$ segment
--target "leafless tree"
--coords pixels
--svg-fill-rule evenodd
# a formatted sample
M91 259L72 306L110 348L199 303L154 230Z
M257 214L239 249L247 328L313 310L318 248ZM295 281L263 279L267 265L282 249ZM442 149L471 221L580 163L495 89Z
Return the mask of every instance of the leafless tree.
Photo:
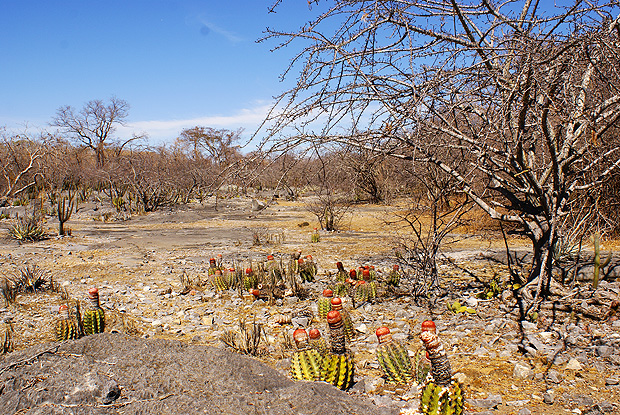
M3 135L0 139L0 170L4 180L0 185L0 206L6 206L10 198L20 194L36 185L36 179L40 174L39 167L39 163L45 152L45 148L42 142L33 139L27 135L21 135L7 136Z
M106 147L112 144L116 144L116 151L120 152L130 142L145 137L135 135L125 140L114 140L115 128L119 125L124 126L129 113L129 104L125 101L112 96L107 105L101 100L92 100L86 103L79 112L70 106L64 106L59 108L51 123L52 126L59 127L61 132L67 134L75 141L91 149L95 152L98 168L103 168L106 161L105 153Z
M299 71L297 85L280 96L265 123L269 133L263 145L269 147L269 138L279 138L294 126L296 140L317 142L336 141L398 157L431 163L453 177L465 193L493 219L514 224L532 241L533 253L524 291L532 293L526 305L530 310L553 289L551 269L559 222L581 193L598 186L620 165L620 145L609 139L610 129L620 118L620 19L617 0L580 0L551 4L528 0L510 0L503 2L436 1L430 0L365 1L359 0L312 4L318 16L299 30L285 31L269 29L264 41L277 38L280 48L300 42L298 52L283 76ZM274 148L286 146L280 139Z

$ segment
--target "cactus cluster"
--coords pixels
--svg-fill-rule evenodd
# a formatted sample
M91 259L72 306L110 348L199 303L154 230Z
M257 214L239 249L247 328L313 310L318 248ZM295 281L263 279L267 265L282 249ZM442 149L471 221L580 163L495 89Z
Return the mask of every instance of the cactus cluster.
M293 336L297 349L291 358L291 376L296 380L316 381L321 380L321 375L323 358L318 350L309 346L309 340L307 332L303 329L299 328L293 334Z
M330 348L321 336L318 329L311 329L309 334L303 329L296 329L293 335L297 349L291 358L291 376L297 380L319 380L327 382L343 390L349 389L353 385L354 373L354 364L352 356L346 347L346 338L342 316L339 311L332 310L326 316L330 332Z
M300 278L302 282L313 282L317 273L317 268L315 264L311 255L307 255L304 262L304 260L300 258L298 261L298 271Z
M459 415L463 414L464 401L463 394L460 384L456 380L452 380L448 386L442 386L438 385L433 382L429 382L424 388L421 395L420 409L423 415Z

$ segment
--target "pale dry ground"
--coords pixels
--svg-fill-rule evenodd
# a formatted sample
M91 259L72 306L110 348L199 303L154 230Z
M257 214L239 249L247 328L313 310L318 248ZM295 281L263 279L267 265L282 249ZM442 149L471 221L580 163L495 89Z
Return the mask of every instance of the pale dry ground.
M177 292L181 290L179 279L183 269L192 277L201 277L195 269L208 266L208 259L221 252L226 261L235 260L243 264L251 260L261 260L269 253L289 253L301 248L303 255L312 254L321 270L334 269L336 261L341 260L347 268L368 264L386 267L391 266L393 244L407 229L385 222L393 219L392 214L403 210L406 205L396 202L393 206L357 205L344 221L342 232L322 232L320 243L310 244L310 232L318 225L316 218L305 210L303 203L281 201L260 212L252 212L250 199L223 200L217 213L210 204L205 207L197 204L179 209L165 210L133 217L130 221L105 223L95 220L106 207L93 210L93 205L86 205L66 225L72 229L72 236L63 238L52 237L44 241L20 245L6 237L0 243L0 269L3 274L11 274L21 267L32 263L48 271L57 282L63 283L73 298L82 298L90 286L110 287L122 285L136 288L127 290L126 297L139 299L141 287L148 284L154 291L170 288ZM544 382L532 380L518 380L513 377L513 363L498 357L478 357L470 354L481 342L490 340L494 336L474 331L472 335L461 340L452 356L454 368L468 375L467 392L471 398L484 398L490 393L501 393L506 402L530 397L533 413L558 414L567 412L559 405L547 406L532 396L541 397L545 390ZM16 348L23 348L35 343L52 340L52 315L48 309L61 303L60 295L44 293L33 296L20 295L8 312L22 316L15 324ZM483 236L456 235L448 249L464 268L469 268L483 279L505 272L502 266L476 262L474 255L493 249L502 249L504 242L493 231L485 231ZM132 313L109 312L109 327L123 331L145 332L150 326L142 318L155 318L157 310L140 303ZM580 372L566 374L567 378L580 387L600 395L600 400L619 402L604 386L604 377L591 367ZM360 353L356 358L360 373L379 376L381 372L366 366L375 357L368 353ZM283 239L276 244L252 246L252 234L257 231ZM442 278L464 281L472 277L451 267L441 267ZM214 303L197 303L187 297L188 308L205 309ZM533 361L535 371L540 373L546 370L545 361ZM512 239L510 245L527 248L528 242L523 239ZM123 297L111 297L114 307L122 307ZM174 337L184 341L191 341L192 336L180 337L162 333L160 337ZM201 334L206 343L217 341L206 332ZM412 328L418 326L425 316L409 321ZM273 337L279 337L282 329L271 325ZM496 413L518 413L518 408L502 409ZM52 235L55 231L55 222L50 219L47 224ZM410 300L405 297L394 301L406 305ZM4 221L4 227L8 228L10 222ZM170 301L166 306L177 307ZM556 395L563 394L560 387ZM299 226L308 221L309 226ZM230 313L240 312L231 308ZM472 318L487 318L483 315Z

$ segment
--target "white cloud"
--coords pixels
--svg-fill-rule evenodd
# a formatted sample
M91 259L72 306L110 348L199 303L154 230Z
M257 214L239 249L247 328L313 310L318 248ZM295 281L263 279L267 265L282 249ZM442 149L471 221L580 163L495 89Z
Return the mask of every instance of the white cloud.
M129 123L123 127L118 127L116 135L121 137L136 134L147 134L153 143L172 142L180 133L183 129L197 126L201 126L234 130L240 128L244 128L247 135L251 135L259 126L266 116L271 106L260 102L257 106L250 108L244 108L233 114L229 115L208 115L201 117L186 119L137 121Z

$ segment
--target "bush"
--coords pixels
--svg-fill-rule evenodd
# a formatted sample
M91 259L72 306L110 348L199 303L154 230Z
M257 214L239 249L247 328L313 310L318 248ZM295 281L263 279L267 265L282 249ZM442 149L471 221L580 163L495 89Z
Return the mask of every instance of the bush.
M20 243L26 241L38 241L44 239L46 236L43 226L40 220L33 216L30 216L25 218L19 219L13 225L9 231L9 236L14 239L18 240Z

